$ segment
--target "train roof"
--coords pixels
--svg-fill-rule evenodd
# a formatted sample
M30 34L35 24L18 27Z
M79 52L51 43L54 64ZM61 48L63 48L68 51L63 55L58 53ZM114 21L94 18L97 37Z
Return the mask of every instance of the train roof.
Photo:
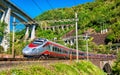
M74 51L76 51L76 49L74 49L66 47L63 45L50 41L48 41L55 45L62 48L68 49ZM82 53L84 51L77 50Z
M33 40L43 41L47 41L47 39L43 38L37 38Z

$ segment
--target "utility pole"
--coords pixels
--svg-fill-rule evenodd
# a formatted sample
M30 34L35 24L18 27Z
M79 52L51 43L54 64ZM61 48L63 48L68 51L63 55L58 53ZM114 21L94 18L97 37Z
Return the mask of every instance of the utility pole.
M76 23L75 21L76 29L76 59L78 63L78 58L79 60L78 55L78 25L77 21L78 21L77 17L77 13L75 11L75 19Z
M12 43L12 57L15 58L15 55L14 44L15 32L15 20L16 20L14 16L13 21L13 30Z

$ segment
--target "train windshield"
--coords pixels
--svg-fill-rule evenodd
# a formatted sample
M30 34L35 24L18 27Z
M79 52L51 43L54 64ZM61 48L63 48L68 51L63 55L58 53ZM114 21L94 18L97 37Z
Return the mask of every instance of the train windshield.
M33 44L42 45L43 43L43 41L37 40L36 39L33 43Z

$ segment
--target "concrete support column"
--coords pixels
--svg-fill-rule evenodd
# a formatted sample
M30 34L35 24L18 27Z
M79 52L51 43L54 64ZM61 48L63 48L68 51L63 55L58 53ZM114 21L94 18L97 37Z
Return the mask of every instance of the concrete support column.
M29 36L29 26L26 26L26 31L25 36L25 40L27 40Z
M0 22L3 22L5 17L5 12L3 12L2 16L0 20L2 21Z
M103 31L101 29L101 34L103 34Z
M105 29L106 34L108 31L108 29Z
M52 30L55 31L55 27L53 25Z
M11 8L8 8L7 12L6 13L5 19L4 20L7 25L7 32L10 33L10 18L11 12Z
M64 32L64 26L61 26L61 27Z
M67 44L70 44L70 42L71 41L67 40Z
M47 27L43 28L46 30L47 30Z
M73 44L73 40L71 38L70 43L71 47Z
M33 25L31 33L31 39L32 41L35 37L35 29L36 25Z
M65 41L64 39L65 45L69 44L69 40L67 38Z
M101 25L101 34L103 34L103 27Z
M10 18L11 12L11 8L7 8L9 9L7 10L5 16L4 21L7 25L4 32L5 34L3 38L1 46L2 44L3 47L5 52L6 52L10 45L10 35L9 37L10 31ZM4 16L4 15L3 14L3 16Z
M67 40L64 40L65 45L67 45Z

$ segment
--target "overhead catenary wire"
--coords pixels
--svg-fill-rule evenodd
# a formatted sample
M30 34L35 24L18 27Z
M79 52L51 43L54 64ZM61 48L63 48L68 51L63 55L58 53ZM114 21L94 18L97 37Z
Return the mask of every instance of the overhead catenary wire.
M53 6L52 6L48 0L46 0L51 9L54 10Z
M43 11L39 5L33 0L32 0L33 2L38 8L42 13Z

